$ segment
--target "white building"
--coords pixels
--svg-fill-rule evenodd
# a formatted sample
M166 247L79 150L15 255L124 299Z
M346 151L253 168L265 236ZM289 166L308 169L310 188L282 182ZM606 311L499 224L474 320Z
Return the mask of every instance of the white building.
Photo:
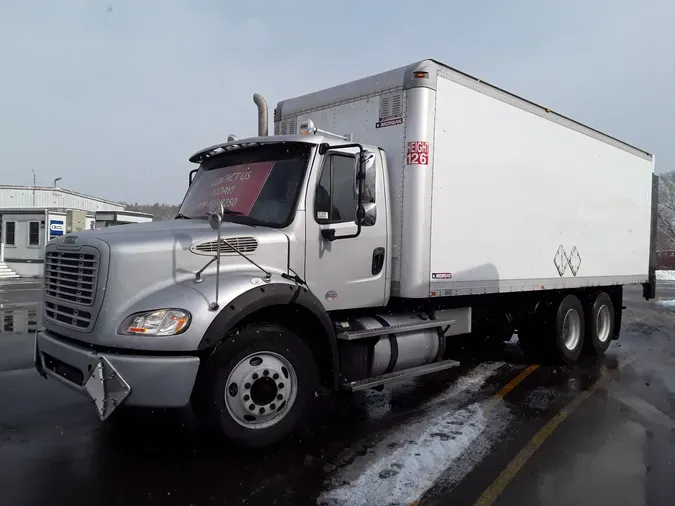
M44 247L49 240L72 231L132 223L152 222L152 215L144 213L126 211L122 204L55 187L8 186L0 184L0 278L15 277L42 277L44 258Z

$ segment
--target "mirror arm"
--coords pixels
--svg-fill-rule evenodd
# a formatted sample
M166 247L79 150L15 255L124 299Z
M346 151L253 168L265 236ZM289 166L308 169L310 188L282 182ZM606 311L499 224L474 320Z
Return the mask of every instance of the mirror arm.
M217 232L217 241L216 264L216 276L215 297L215 301L211 303L210 308L212 311L216 311L219 307L218 301L219 299L219 284L220 274L221 252L221 232L222 210L221 215L218 225ZM222 209L222 203L221 206Z
M201 275L215 260L216 262L216 257L214 256L215 257L211 258L209 262L195 274L195 278L194 283L199 283L203 282L203 278L202 280Z

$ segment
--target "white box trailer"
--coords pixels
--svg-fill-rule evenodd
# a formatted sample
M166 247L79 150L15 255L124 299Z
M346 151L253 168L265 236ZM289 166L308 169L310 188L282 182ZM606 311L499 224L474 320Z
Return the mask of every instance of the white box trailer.
M647 283L650 275L650 256L653 245L653 155L432 60L425 61L279 103L275 111L275 134L291 133L305 120L312 120L317 127L349 135L360 142L382 147L386 152L392 201L393 270L392 295L408 298L480 294Z
M642 283L646 299L654 296L656 179L652 155L432 60L425 61L277 104L274 136L267 136L267 107L261 95L253 96L259 108L259 135L204 148L189 159L200 166L190 173L190 183L176 220L71 233L50 242L45 249L44 328L36 333L35 360L37 371L91 397L102 420L122 404L151 407L179 407L191 402L198 417L240 445L259 446L281 439L305 419L316 395L341 389L360 390L457 366L448 343L459 334L476 343L510 340L515 331L526 356L571 364L583 353L602 354L620 334L623 285Z

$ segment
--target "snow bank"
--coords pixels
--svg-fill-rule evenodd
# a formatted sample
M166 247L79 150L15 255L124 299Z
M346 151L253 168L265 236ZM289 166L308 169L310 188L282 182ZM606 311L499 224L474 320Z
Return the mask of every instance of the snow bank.
M659 280L675 281L675 270L657 270L656 273L656 279Z

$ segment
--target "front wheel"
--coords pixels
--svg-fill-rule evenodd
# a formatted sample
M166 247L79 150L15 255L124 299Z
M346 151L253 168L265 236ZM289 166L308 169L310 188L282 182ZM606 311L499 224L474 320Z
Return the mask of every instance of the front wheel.
M204 365L197 383L193 400L194 413L209 427L218 431L235 444L246 447L260 447L279 441L299 427L308 417L315 391L318 385L318 370L312 352L298 336L279 326L269 324L247 326L232 333L215 350Z

